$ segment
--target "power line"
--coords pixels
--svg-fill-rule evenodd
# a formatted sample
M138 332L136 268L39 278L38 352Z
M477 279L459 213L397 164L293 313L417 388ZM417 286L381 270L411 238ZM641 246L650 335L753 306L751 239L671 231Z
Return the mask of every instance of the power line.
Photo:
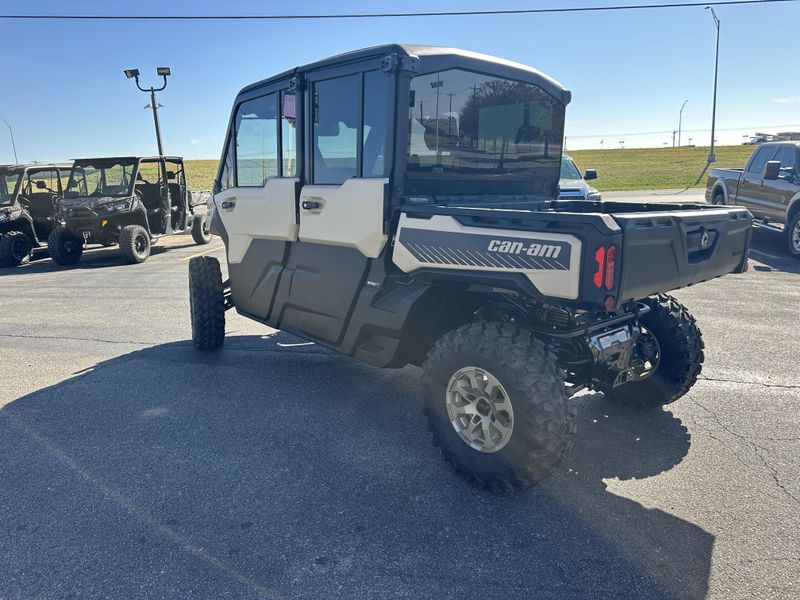
M486 10L423 12L352 13L328 14L296 14L224 15L74 15L66 14L34 15L27 14L17 15L0 14L1 20L185 20L305 20L363 19L386 18L433 17L477 16L595 12L719 6L786 3L799 0L713 0L701 2L658 3L601 6Z

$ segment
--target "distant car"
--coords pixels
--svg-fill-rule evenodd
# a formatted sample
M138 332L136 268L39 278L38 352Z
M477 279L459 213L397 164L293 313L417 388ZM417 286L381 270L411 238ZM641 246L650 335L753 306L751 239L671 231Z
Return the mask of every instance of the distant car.
M559 200L581 200L600 201L602 200L600 192L596 189L590 186L586 181L596 179L598 175L596 169L587 169L584 175L581 175L580 171L571 157L566 154L562 155L559 188Z

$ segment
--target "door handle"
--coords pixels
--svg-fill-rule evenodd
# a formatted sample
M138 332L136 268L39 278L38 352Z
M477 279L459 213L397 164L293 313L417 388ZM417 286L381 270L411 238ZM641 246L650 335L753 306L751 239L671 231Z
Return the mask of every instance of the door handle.
M305 210L311 210L318 209L321 207L321 203L317 201L311 200L304 200L302 203L302 208Z
M226 200L221 203L221 208L225 210L230 210L234 208L236 203L235 200Z

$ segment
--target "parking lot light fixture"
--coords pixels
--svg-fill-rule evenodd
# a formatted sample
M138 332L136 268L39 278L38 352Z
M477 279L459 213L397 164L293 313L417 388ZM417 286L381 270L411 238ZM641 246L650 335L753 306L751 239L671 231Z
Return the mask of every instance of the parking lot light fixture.
M716 109L717 89L719 54L720 24L720 20L711 6L706 6L705 8L710 11L715 23L716 31L716 47L715 58L714 81L713 91L712 114L711 142L710 147L710 152L708 158L708 164L715 162L715 155L714 151L715 145L715 123Z
M139 90L150 94L150 103L147 107L151 108L153 112L154 123L157 141L159 156L164 156L158 113L158 108L163 106L156 101L156 93L165 89L167 85L167 77L171 75L170 67L157 67L157 75L161 76L163 81L161 86L157 88L153 86L144 89L140 84L139 79L140 74L138 69L125 69L124 72L127 78L135 80L136 85Z
M684 101L681 108L679 112L679 116L678 139L678 147L682 146L681 145L681 141L682 121L682 113L685 107L685 106L688 102L688 100L684 100Z

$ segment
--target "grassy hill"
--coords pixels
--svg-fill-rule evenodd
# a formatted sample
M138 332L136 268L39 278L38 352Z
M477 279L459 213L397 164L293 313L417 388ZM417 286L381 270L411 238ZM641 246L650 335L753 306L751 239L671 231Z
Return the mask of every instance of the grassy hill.
M591 184L602 191L671 188L682 188L693 186L706 163L710 147L675 148L588 150L566 151L584 172L588 167L597 169L599 178ZM744 166L755 147L741 146L724 146L715 148L716 160L713 166L730 167L735 168ZM697 187L705 187L706 176L698 182Z
M681 188L692 186L705 165L709 147L675 148L588 150L568 151L581 169L596 168L600 177L593 183L600 191L670 188ZM217 160L189 160L185 166L190 189L211 189L217 166ZM731 167L743 167L753 150L754 146L725 146L716 148L716 166ZM697 185L702 188L705 184L705 176Z

